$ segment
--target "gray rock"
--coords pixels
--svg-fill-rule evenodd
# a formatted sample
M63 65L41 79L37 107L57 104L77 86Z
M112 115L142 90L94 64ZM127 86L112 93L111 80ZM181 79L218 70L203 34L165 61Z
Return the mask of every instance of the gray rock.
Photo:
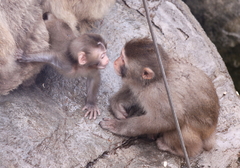
M229 72L233 79L236 87L239 92L240 90L240 59L239 55L240 51L240 14L239 10L240 6L240 1L230 0L226 1L218 0L211 1L207 0L183 0L190 8L193 14L202 26L210 38L216 46L219 52L223 58L228 68Z
M119 0L110 12L92 31L101 34L106 40L108 44L108 55L110 59L109 65L102 73L102 80L98 101L102 114L95 120L85 119L83 109L85 94L85 79L65 79L48 66L41 74L36 85L29 88L20 88L8 95L0 97L0 168L37 168L67 168L94 167L98 168L109 167L119 168L126 167L130 168L141 167L166 167L177 168L185 165L183 159L158 150L155 143L143 139L118 137L101 129L98 124L103 118L112 117L107 109L109 97L121 87L121 79L114 73L113 62L119 54L125 42L135 37L151 36L149 31L141 1L132 0L124 1ZM206 72L214 82L220 100L221 108L219 122L217 130L217 142L215 148L209 152L205 152L190 160L193 167L209 166L215 168L235 167L239 166L238 158L240 146L239 130L240 126L240 116L239 97L236 95L232 81L222 60L215 47L208 38L185 4L178 0L166 1L168 0L149 2L151 14L154 23L157 40L174 59L184 59Z

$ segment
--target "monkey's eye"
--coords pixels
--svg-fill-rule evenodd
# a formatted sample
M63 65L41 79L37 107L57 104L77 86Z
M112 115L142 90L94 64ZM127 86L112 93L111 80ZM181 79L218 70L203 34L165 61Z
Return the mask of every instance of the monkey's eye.
M100 55L100 59L102 59L106 56L106 52L105 52Z

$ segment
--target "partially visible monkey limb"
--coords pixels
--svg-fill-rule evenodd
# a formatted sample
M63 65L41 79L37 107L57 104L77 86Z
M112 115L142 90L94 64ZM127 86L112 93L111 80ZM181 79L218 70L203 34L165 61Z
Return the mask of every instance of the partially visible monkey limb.
M44 14L45 23L50 35L50 50L44 52L29 54L23 54L18 57L18 62L40 62L49 64L56 68L60 73L66 76L75 78L80 77L87 77L87 93L86 104L82 110L87 110L85 117L89 116L89 119L96 119L97 115L100 115L100 112L97 106L97 94L99 89L100 79L100 74L99 70L104 68L108 65L109 60L106 54L107 47L105 41L100 35L96 34L84 34L76 38L72 31L68 25L51 14L47 13L48 14Z
M110 106L113 113L117 119L105 119L99 123L101 127L117 135L128 136L150 135L161 134L162 136L158 138L157 142L159 149L184 157L173 116L171 112L165 87L156 56L153 42L146 37L141 39L134 39L126 43L121 53L120 57L115 60L114 67L117 73L122 77L123 83L122 87L110 100ZM215 133L218 120L219 110L219 101L213 84L210 78L203 72L192 65L176 62L170 59L159 44L168 82L172 95L172 100L175 106L177 116L188 154L191 157L195 156L203 150L211 150L215 142ZM144 112L144 115L130 117L127 112L121 107L131 107L131 103L133 107L138 107L135 112Z
M140 107L140 103L137 102L137 100L131 90L127 85L123 85L121 89L118 91L119 92L109 99L110 104L109 111L118 119L125 119L133 116L137 116L145 114L145 113L142 107ZM126 101L127 100L129 101Z
M88 29L89 25L89 21L90 23L103 18L104 15L108 12L110 8L115 2L115 0L69 0L57 0L59 1L51 0L42 0L42 7L44 12L50 12L54 14L57 18L62 20L68 24L76 35L78 32L77 27L79 27L81 33L83 33Z

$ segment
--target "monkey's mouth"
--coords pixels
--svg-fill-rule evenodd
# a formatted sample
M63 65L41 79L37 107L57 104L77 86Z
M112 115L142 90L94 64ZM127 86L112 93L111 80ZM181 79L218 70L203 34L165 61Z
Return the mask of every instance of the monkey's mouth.
M101 65L98 65L98 69L105 69L107 65L103 66L104 65L99 66Z

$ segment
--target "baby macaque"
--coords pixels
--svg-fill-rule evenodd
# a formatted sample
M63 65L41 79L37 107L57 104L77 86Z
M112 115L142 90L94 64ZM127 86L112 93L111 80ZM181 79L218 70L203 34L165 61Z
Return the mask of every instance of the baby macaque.
M23 54L18 56L18 62L37 62L46 63L51 65L57 69L60 73L66 76L75 78L78 77L87 77L87 93L86 104L82 110L87 110L85 117L89 116L89 119L96 119L97 115L100 115L100 112L97 106L97 94L99 89L100 79L100 74L99 70L104 69L107 65L109 61L106 52L107 47L105 41L100 35L96 34L84 34L76 37L73 32L67 24L61 20L57 19L53 14L49 13L45 13L43 16L50 38L50 49L47 51L39 53L27 54Z

